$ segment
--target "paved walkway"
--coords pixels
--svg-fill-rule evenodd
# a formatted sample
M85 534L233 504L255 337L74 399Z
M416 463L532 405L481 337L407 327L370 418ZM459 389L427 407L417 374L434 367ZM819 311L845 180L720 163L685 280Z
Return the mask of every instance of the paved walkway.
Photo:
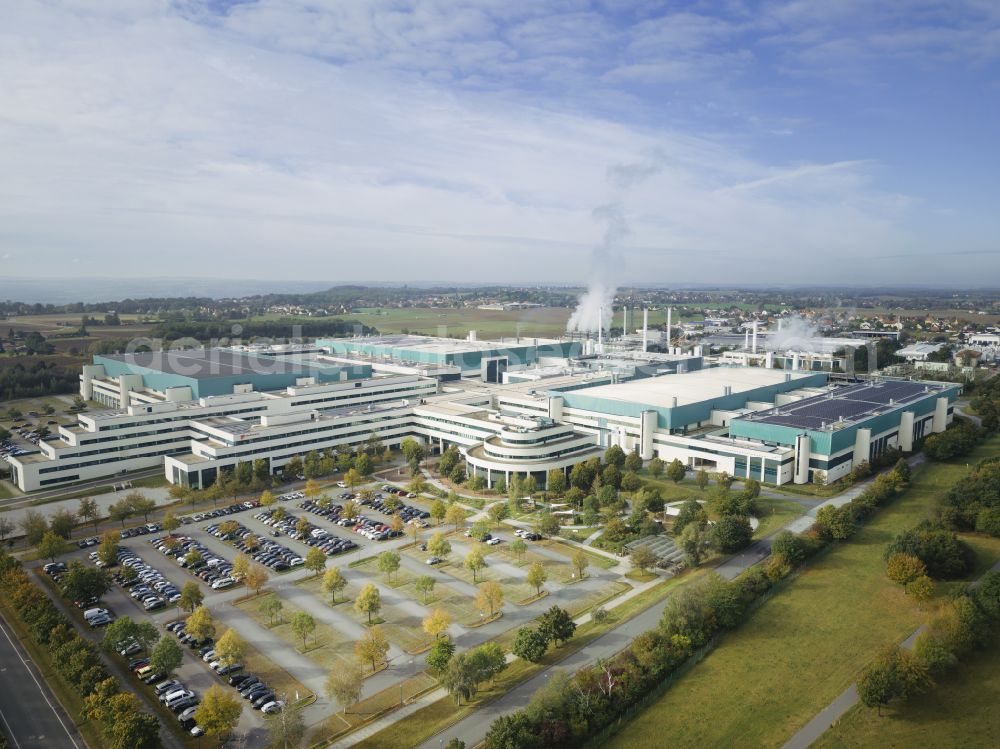
M804 726L783 745L782 749L806 749L813 743L832 725L836 722L852 707L857 703L859 699L856 684L851 684L845 691ZM901 647L912 650L918 636L927 628L922 624L901 643ZM998 561L984 575L990 572L1000 572L1000 561ZM981 582L982 576L972 583L970 587L975 587Z

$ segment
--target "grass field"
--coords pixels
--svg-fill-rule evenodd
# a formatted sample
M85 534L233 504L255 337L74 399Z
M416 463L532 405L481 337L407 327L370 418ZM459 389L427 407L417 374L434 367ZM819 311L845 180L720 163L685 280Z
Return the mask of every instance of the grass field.
M766 497L758 497L755 501L758 511L757 517L760 523L754 534L754 538L764 538L776 530L786 525L795 518L804 513L805 507L792 500L788 500Z
M885 643L904 640L927 615L884 576L884 545L898 533L918 523L941 493L964 473L966 464L1000 451L1000 438L994 438L958 464L932 464L917 470L912 487L881 512L849 542L839 545L802 572L787 588L774 596L734 632L726 635L719 647L673 686L662 698L638 716L607 745L620 748L669 746L684 747L729 746L779 746L854 681L859 671Z
M845 749L867 747L882 749L909 749L913 747L961 747L965 749L985 749L996 747L1000 730L1000 655L1000 641L996 641L990 649L977 653L947 674L931 690L904 703L883 708L881 718L876 711L859 706L853 708L812 746L816 749Z

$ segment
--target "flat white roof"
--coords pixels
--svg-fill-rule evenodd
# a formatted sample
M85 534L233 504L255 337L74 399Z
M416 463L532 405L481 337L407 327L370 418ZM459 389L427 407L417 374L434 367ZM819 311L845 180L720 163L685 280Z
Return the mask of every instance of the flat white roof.
M638 403L667 408L671 407L676 396L678 406L695 403L722 396L726 386L731 386L734 394L784 382L789 375L792 380L804 379L815 373L795 372L757 367L713 367L686 373L665 375L635 380L618 384L597 386L574 391L579 394L613 400Z

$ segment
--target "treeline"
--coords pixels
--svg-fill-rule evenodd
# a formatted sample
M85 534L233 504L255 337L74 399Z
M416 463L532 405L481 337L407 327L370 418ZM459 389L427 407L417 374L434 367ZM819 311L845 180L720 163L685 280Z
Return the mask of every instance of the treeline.
M0 550L0 592L25 626L31 639L47 653L51 666L59 675L83 700L83 717L98 724L108 747L112 749L155 749L160 746L158 720L142 710L139 700L134 694L122 691L119 683L106 669L97 648L82 638L73 625L55 606L45 593L31 581L19 562Z
M945 527L956 530L974 530L1000 538L1000 458L993 457L982 461L964 477L955 483L944 496L938 512L939 519Z
M161 323L152 328L149 337L167 340L176 340L182 338L192 338L202 341L225 338L239 338L246 340L257 338L266 338L274 340L283 340L294 336L308 338L323 336L345 336L360 333L366 335L379 333L376 329L353 321L340 319L318 320L296 318L277 321L250 321L240 322L240 333L234 333L232 322L189 322L181 321Z
M978 427L969 420L955 417L952 426L943 432L929 435L924 441L922 450L927 456L934 460L943 461L969 454L985 436L986 430Z
M79 389L79 376L77 372L71 371L52 362L44 361L37 361L29 365L19 362L0 370L0 402L15 399L74 392Z
M970 404L981 418L983 428L992 432L997 430L1000 425L1000 377L993 377L978 383L975 395Z
M668 601L658 627L639 635L629 646L611 659L603 660L572 675L555 674L524 709L499 717L491 726L485 740L486 749L567 749L599 736L609 735L623 716L643 705L697 650L710 646L714 636L738 626L776 583L834 539L848 539L855 531L859 523L896 495L909 479L909 466L902 461L891 471L877 477L871 486L841 508L823 507L810 531L798 536L786 531L775 538L769 563L752 567L731 582L714 575L680 588Z
M947 601L916 640L912 652L895 645L887 646L862 672L857 685L859 698L864 706L877 708L880 715L882 707L893 701L904 701L909 697L927 691L935 685L935 679L955 667L961 660L975 658L975 653L993 644L1000 629L1000 573L991 572L984 577L980 584Z

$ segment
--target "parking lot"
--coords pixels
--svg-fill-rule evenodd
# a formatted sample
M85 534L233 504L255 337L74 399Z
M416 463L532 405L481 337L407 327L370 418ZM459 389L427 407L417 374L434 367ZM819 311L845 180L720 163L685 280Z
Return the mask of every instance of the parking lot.
M220 676L198 656L205 643L188 649L176 677L197 698L214 683L227 683L232 676L251 672L278 698L296 699L315 694L317 700L304 709L306 724L316 724L338 710L323 694L328 671L353 657L353 645L366 630L366 618L354 610L353 599L367 584L374 584L381 597L380 624L390 643L389 667L366 678L362 697L374 695L426 670L423 651L431 642L420 622L436 608L442 608L453 617L450 634L459 648L473 647L527 623L554 604L573 612L615 592L617 574L591 567L585 580L573 581L568 555L528 540L529 552L517 560L509 549L515 533L506 528L495 534L496 544L488 546L456 532L449 535L452 550L446 565L427 565L428 556L403 530L393 530L392 513L399 511L405 528L417 525L424 543L435 532L452 527L429 527L422 501L400 496L402 508L383 502L389 495L374 485L375 498L362 505L358 496L334 490L329 501L308 500L299 492L288 492L268 509L250 501L181 517L182 526L171 535L150 523L121 540L119 572L126 567L136 570L136 582L112 587L101 603L113 615L154 622L162 630L186 615L175 607L182 584L195 580L216 623L216 638L233 627L247 643L249 656L244 670ZM475 545L484 553L488 566L478 578L499 581L504 591L503 618L485 623L474 601L478 590L461 561ZM336 566L348 583L334 606L321 585L322 576L304 568L303 561L311 548L320 548L326 556L327 569ZM269 577L259 599L232 577L234 558L242 552L266 569ZM534 560L543 563L549 575L547 598L521 606L518 602L534 596L534 588L526 583L527 569ZM264 726L260 711L246 708L238 730L248 732L252 746L263 746ZM306 645L291 631L288 620L297 611L307 612L318 625ZM375 560L382 551L401 548L399 569L390 579L377 569ZM261 597L274 593L282 604L282 618L272 620L260 610ZM416 579L430 575L436 583L430 595L417 590ZM90 561L92 547L75 550L69 557Z

